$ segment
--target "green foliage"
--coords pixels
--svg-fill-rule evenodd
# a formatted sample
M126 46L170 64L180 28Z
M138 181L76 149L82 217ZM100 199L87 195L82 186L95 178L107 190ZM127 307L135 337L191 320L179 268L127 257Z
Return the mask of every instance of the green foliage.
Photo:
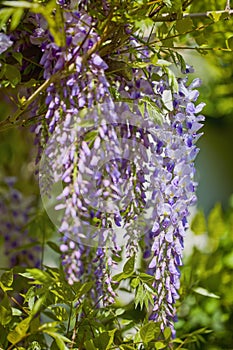
M179 306L179 311L178 334L182 335L185 332L191 332L199 328L205 327L213 332L202 334L199 340L200 344L196 343L188 347L188 349L219 350L230 348L233 340L231 330L232 319L233 315L232 308L233 299L232 294L233 282L232 284L233 262L233 211L231 207L225 214L219 202L211 211L207 219L206 230L200 229L200 225L196 223L200 221L200 214L204 225L204 220L203 213L198 212L193 221L192 229L199 235L201 233L206 235L206 246L205 250L194 247L193 252L186 260L182 273L182 300ZM201 342L206 340L206 344ZM205 233L207 228L207 234Z
M22 18L26 11L30 10L29 11L41 14L44 16L48 24L49 29L54 38L55 42L60 46L63 46L65 43L64 33L62 32L63 24L63 20L61 8L56 4L56 0L50 0L45 4L40 1L35 2L21 1L10 1L3 1L2 5L6 7L0 10L0 28L4 28L9 20L10 26L10 30L12 31L18 27Z
M233 213L232 208L225 214L218 203L212 210L206 221L203 212L198 212L193 220L192 229L197 235L206 235L207 239L205 251L194 248L193 254L186 258L185 265L182 272L181 299L177 306L179 318L177 326L178 337L171 341L171 329L166 329L161 333L160 325L148 320L148 316L156 291L152 285L153 277L135 268L135 255L128 259L125 263L121 273L115 276L115 280L120 284L118 288L130 293L135 291L135 300L125 305L120 303L108 308L92 308L89 292L93 286L92 282L84 283L80 282L70 286L65 280L62 269L47 267L43 270L35 268L17 268L3 272L0 285L2 291L0 305L0 346L4 349L11 349L15 346L22 350L39 350L48 348L48 339L52 339L51 349L69 349L71 345L77 349L83 346L87 349L113 349L118 347L123 350L142 349L198 349L219 350L230 345L232 341L231 327L232 317L231 306L233 302L232 295L233 243ZM128 288L120 287L123 282L128 282ZM24 293L20 292L23 285ZM23 298L19 303L18 298Z

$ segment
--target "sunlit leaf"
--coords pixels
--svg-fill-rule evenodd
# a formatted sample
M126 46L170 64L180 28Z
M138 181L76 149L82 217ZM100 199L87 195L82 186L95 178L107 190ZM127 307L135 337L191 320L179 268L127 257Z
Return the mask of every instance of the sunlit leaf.
M135 260L135 255L134 255L128 259L123 268L123 273L126 275L131 276L129 275L133 274L134 270Z
M199 210L194 217L191 224L191 230L197 235L199 235L205 233L207 230L206 222L204 212L200 210Z
M218 299L221 297L213 293L208 291L207 289L200 287L196 287L192 289L195 291L193 292L197 292L195 293L208 297Z
M140 330L140 335L142 339L143 342L147 343L157 338L157 337L160 332L160 328L156 323L151 321L143 326Z
M232 36L228 38L227 41L228 48L232 50L233 52L233 36Z
M183 34L192 30L193 28L193 22L191 18L190 17L186 17L176 21L176 27L177 31L181 34Z

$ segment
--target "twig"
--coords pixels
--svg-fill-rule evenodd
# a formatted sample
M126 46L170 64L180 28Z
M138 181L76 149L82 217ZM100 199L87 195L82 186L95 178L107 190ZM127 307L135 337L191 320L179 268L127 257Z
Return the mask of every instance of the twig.
M13 116L9 116L4 120L0 122L0 131L2 131L13 127L17 125L16 123L19 122L21 116L25 113L28 108L37 98L41 93L45 91L47 87L48 87L53 83L67 76L67 70L69 75L73 67L73 56L68 63L64 66L63 72L59 71L49 78L41 85L39 87L24 103L22 103ZM111 20L113 16L113 8L108 17L108 19L101 38L97 41L95 45L89 49L87 53L82 57L82 64L85 64L90 56L95 52L96 52L107 37L109 33L109 25ZM92 28L91 26L87 34L80 46L78 52L80 51L90 32Z
M14 297L10 297L10 298L23 312L27 315L29 315L29 312L17 301Z
M233 10L226 8L225 10L215 11L210 11L198 13L183 13L183 18L209 18L211 14L219 14L217 15L225 14L230 16L233 15ZM152 18L155 22L172 22L177 20L177 15L176 13L172 14L164 13L158 17Z
M227 0L226 3L225 11L230 11L231 10L230 1L231 0Z

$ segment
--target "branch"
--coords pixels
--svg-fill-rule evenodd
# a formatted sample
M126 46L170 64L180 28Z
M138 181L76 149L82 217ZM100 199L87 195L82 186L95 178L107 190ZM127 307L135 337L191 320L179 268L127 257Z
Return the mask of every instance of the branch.
M213 15L216 14L221 15L225 14L229 16L232 16L233 14L233 10L229 9L230 10L226 9L225 10L217 11L210 11L198 13L183 13L183 18L210 18L210 15L213 14ZM170 22L175 21L179 18L178 17L177 13L170 14L166 13L154 18L152 16L152 20L156 22Z
M65 66L62 71L59 71L49 78L41 85L39 87L24 103L22 103L15 113L11 116L9 116L4 120L0 122L0 132L16 126L24 126L28 124L31 120L35 118L30 118L27 120L20 120L20 118L27 110L30 105L37 99L39 95L47 89L51 84L56 82L69 75L74 68L74 58L73 56ZM113 16L113 8L109 13L106 24L104 28L102 37L97 41L95 45L92 46L82 58L82 64L84 65L93 53L97 51L103 43L107 37L109 33L109 25L111 20ZM78 52L76 52L76 56L79 53L87 38L92 28L91 26L90 29L84 39L80 45Z
M53 82L58 78L61 77L61 74L59 71L50 78L45 81L29 98L23 103L21 105L13 115L14 116L9 116L4 120L0 122L0 131L4 131L5 130L13 127L17 125L20 119L20 118L26 111L32 102L34 102L41 92L42 92Z

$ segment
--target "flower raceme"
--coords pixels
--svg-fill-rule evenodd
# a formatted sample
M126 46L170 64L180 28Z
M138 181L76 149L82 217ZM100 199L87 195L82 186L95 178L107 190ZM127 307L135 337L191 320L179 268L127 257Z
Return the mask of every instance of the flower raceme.
M174 304L178 298L180 272L179 268L182 264L182 253L189 209L196 201L195 191L196 187L194 161L198 151L196 144L203 119L200 113L204 104L196 105L200 80L196 79L189 85L187 78L175 78L166 67L157 67L149 65L146 73L141 69L133 69L132 80L123 74L107 78L108 63L92 48L98 43L99 37L95 30L95 23L91 17L83 11L65 12L64 30L66 38L66 47L58 47L46 28L42 30L37 29L31 39L32 43L39 45L43 53L40 64L44 67L44 79L49 79L60 72L59 83L54 80L48 86L45 99L46 109L45 120L36 127L37 138L43 137L44 156L40 170L41 192L49 192L53 181L61 181L63 188L57 199L59 203L55 208L62 211L62 218L59 227L62 238L60 249L63 266L70 284L88 279L95 275L96 285L92 292L95 303L101 300L104 305L114 302L116 296L111 276L111 268L115 265L121 249L121 242L117 236L117 227L124 229L125 248L128 256L139 252L139 241L144 240L144 258L149 259L148 272L154 276L154 287L156 291L151 319L160 322L162 330L169 325L174 333L175 309ZM135 39L131 38L129 32L128 47L132 47L136 59L149 61L148 48L142 54L135 51ZM128 59L124 49L118 56L124 61ZM117 91L118 97L114 99L112 91Z
M1 235L4 241L4 254L6 258L7 265L11 267L19 266L32 267L40 267L41 261L41 250L40 243L35 240L35 238L29 236L27 224L28 225L31 213L31 204L32 200L29 198L25 198L22 193L15 188L16 178L8 177L3 179L2 185L0 189L0 211L1 215L0 230Z

